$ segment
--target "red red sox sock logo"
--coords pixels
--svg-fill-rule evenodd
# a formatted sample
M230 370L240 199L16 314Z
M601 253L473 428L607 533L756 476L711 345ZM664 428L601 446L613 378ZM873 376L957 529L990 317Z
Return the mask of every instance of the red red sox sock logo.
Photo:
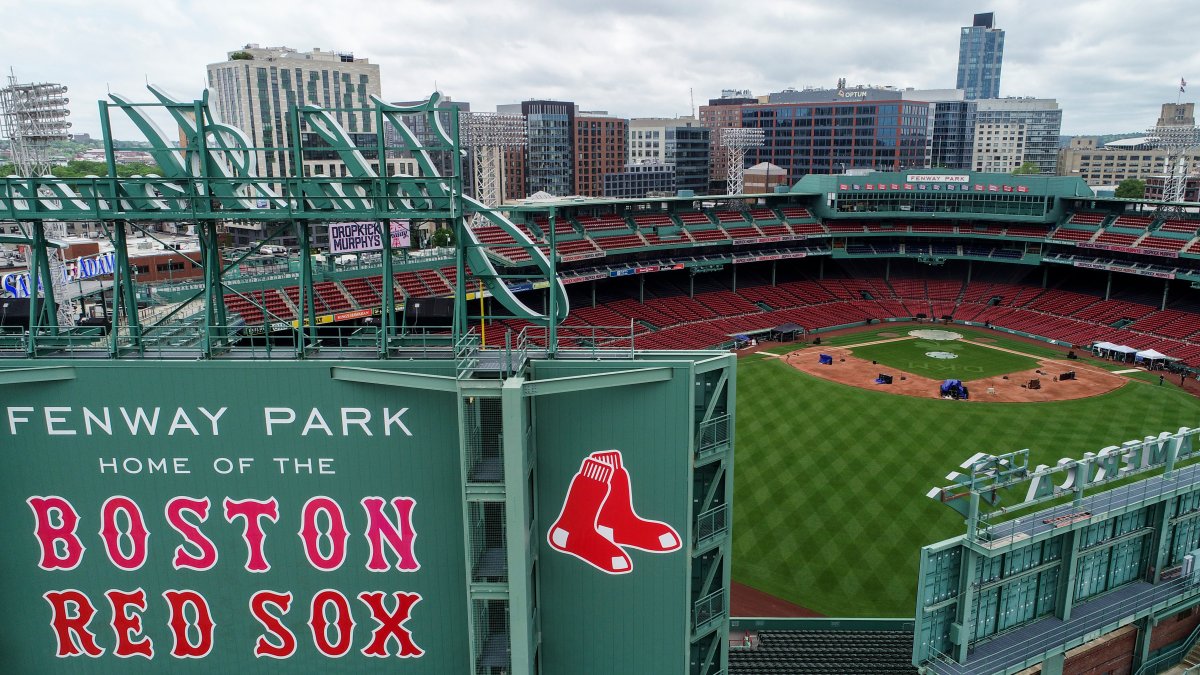
M548 531L547 540L554 549L576 557L608 574L624 574L632 571L632 561L625 549L633 548L655 553L668 553L681 548L681 540L677 532L667 523L640 518L633 508L629 473L623 466L620 450L594 452L585 459L570 485L560 515Z

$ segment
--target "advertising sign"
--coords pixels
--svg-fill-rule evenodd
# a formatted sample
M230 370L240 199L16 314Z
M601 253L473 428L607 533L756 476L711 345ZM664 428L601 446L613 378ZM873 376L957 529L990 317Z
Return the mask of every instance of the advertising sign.
M183 668L207 672L366 672L435 673L468 672L464 567L455 402L452 394L331 380L328 363L174 364L170 370L151 362L130 364L73 364L71 380L0 387L0 445L11 451L1 495L0 526L10 540L0 556L0 602L22 620L9 622L0 642L7 672L47 672L73 668L119 672L161 672Z
M966 174L907 174L906 181L913 183L968 183L970 180L970 176Z
M352 222L350 223L332 223L328 225L328 232L331 254L351 253L383 250L379 224L375 222ZM391 220L389 224L392 249L407 248L411 245L410 224L408 220Z

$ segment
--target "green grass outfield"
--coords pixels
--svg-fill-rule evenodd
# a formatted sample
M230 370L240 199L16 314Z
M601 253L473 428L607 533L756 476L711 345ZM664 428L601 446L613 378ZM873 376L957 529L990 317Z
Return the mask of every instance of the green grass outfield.
M919 339L907 339L852 348L851 352L855 357L879 363L902 371L935 379L953 378L966 381L1037 368L1037 361L1026 356L998 350L960 340L948 341L934 341ZM925 354L935 351L949 352L957 356L952 359L936 359Z
M1111 444L1185 426L1200 426L1200 401L1177 388L1135 381L1101 397L1050 403L969 403L913 398L853 388L806 375L776 359L757 354L739 361L735 482L733 579L830 616L913 616L919 547L963 533L962 519L950 509L923 496L976 451L1001 453L1030 447L1032 463L1052 464L1061 457L1078 457ZM1060 354L1052 350L988 334L1003 346ZM868 331L843 342L847 344L877 339Z

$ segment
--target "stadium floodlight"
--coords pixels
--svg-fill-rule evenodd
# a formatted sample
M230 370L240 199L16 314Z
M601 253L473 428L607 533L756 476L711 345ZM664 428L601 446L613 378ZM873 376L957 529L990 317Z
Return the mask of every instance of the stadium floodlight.
M503 203L502 177L504 153L507 148L522 147L526 144L526 127L524 115L514 114L472 112L463 114L461 127L463 135L463 145L471 150L474 172L475 197L486 206L494 207Z
M53 166L50 156L51 143L70 139L69 102L66 85L54 83L19 83L11 68L7 86L0 88L0 132L8 142L16 173L22 177L39 177L49 175ZM49 259L55 297L59 301L58 324L66 326L74 325L76 312L69 303L63 301L67 290L62 249L56 248ZM45 235L52 240L60 240L66 236L66 227L61 221L45 220ZM25 235L29 236L24 225L20 226Z
M1159 210L1168 211L1178 209L1169 205L1184 202L1188 165L1188 157L1200 144L1200 130L1196 125L1181 124L1179 125L1160 125L1147 130L1148 141L1155 147L1165 151L1164 166L1164 176L1163 205Z
M720 145L727 149L727 181L726 194L742 194L744 184L745 156L747 149L760 147L764 145L764 131L760 128L725 128L720 130Z

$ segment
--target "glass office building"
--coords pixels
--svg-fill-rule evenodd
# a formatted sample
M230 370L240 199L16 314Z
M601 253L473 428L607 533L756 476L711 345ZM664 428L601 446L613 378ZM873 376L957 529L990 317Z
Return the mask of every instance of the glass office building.
M981 99L998 98L999 94L1005 32L994 27L994 13L974 14L973 25L961 29L958 67L956 88L964 90L966 99Z

